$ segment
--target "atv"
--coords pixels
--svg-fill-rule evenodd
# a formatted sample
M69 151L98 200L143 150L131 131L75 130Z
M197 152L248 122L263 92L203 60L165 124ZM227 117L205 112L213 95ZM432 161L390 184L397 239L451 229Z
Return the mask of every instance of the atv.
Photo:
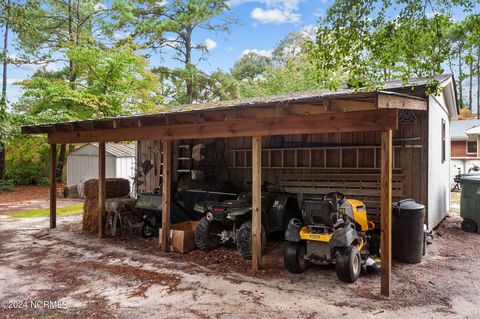
M351 199L346 199L342 193L334 192L320 198L305 200L300 195L299 202L302 208L302 220L295 218L291 219L285 234L287 243L284 255L284 263L287 270L293 273L301 273L306 270L308 263L319 265L335 264L337 276L341 281L352 283L358 279L362 270L371 267L375 270L379 270L379 260L370 257L369 242L371 236L366 234L376 228L373 222L368 221L367 217L366 208L363 202Z
M198 248L204 250L212 250L223 244L235 244L243 259L252 259L251 247L252 221L252 215L251 196L247 194L242 194L235 200L231 200L222 202L214 201L216 202L209 201L195 204L194 211L204 214L197 225L195 232L195 240ZM301 213L298 207L296 196L292 194L278 191L262 192L262 215L261 238L261 250L263 254L266 242L267 235L277 232L283 234L287 228L289 220L295 217L300 217Z

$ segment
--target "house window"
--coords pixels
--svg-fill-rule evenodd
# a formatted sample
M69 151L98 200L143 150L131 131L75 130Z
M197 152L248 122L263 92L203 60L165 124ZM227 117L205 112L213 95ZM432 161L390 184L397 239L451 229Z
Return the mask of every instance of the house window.
M477 154L477 141L467 141L466 144L466 153L469 154Z
M446 124L445 119L442 119L442 154L441 153L442 158L442 162L443 164L446 160Z

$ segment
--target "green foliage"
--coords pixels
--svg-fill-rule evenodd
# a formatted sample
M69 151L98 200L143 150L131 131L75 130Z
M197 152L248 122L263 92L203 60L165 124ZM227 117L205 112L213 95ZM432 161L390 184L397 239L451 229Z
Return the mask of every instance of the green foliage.
M271 66L272 62L271 58L264 56L258 54L254 52L250 52L242 56L241 59L236 62L231 69L231 73L234 78L239 81L244 80L252 80L256 78L262 74L266 71L267 67Z
M252 55L245 56L237 63L237 70L254 70L249 76L245 76L239 83L240 97L249 97L271 95L311 90L319 88L315 66L309 60L309 56L307 52L308 46L307 37L297 32L288 35L273 51L273 58L269 64L262 63L254 68L249 68L253 63L248 60L252 58ZM251 77L254 73L258 73L252 79ZM339 76L340 81L343 78ZM264 71L260 72L263 67Z
M15 185L13 181L11 180L0 180L0 192L5 191L10 191L14 189L15 187Z
M14 107L20 111L37 116L50 118L50 122L54 118L76 120L133 114L142 111L147 111L157 108L162 100L160 93L160 87L156 76L147 69L147 63L145 59L135 54L132 48L124 46L107 50L91 45L77 47L68 51L69 59L76 64L76 76L74 82L67 78L68 70L53 72L39 71L31 79L21 82L25 92L21 102Z
M21 185L32 184L36 185L42 183L48 174L49 168L49 148L45 137L25 136L21 136L7 143L7 152L6 161L7 165L6 175L6 179L12 181L17 185Z
M186 104L190 102L190 97L196 102L205 102L217 100L226 100L238 97L238 86L236 80L229 74L218 70L209 74L204 73L193 65L189 65L186 69L181 68L171 69L164 67L157 68L152 70L157 74L163 86L163 94L168 104L173 105ZM192 88L191 95L188 93L186 79L187 78L192 80Z
M369 0L356 1L338 0L329 8L325 18L320 18L316 41L312 43L310 59L315 63L321 86L335 88L340 84L334 79L337 74L346 74L350 86L357 88L364 87L368 89L379 87L384 80L399 78L406 82L410 77L421 76L429 78L432 86L435 86L434 75L443 73L442 64L447 60L450 48L447 35L452 24L451 13L453 7L462 7L465 13L470 12L478 0L438 1L416 0L408 1L398 0L394 1L388 0L379 1Z
M208 97L215 99L222 99L226 96L232 96L231 92L225 94L217 88L222 85L225 91L231 91L230 82L226 77L217 73L208 75L198 70L193 54L199 52L201 61L209 51L204 43L193 43L192 37L194 32L199 29L207 30L213 32L228 32L231 23L236 22L229 17L218 18L228 9L228 0L174 0L168 1L146 0L129 1L123 0L116 0L113 5L114 17L117 22L117 27L121 29L128 28L132 29L135 39L140 47L162 52L166 48L172 49L175 54L171 57L182 64L182 68L173 69L165 67L158 67L161 80L171 104L179 104L197 102L202 102Z

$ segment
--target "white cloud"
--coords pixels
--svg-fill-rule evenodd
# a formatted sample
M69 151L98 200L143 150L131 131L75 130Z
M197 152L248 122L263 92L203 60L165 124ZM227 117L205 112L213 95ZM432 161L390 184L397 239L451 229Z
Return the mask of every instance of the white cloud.
M100 3L96 3L94 6L94 10L98 11L105 10L107 9L105 5L103 3L99 2Z
M273 50L268 50L250 49L245 49L247 50L243 50L241 56L243 56L250 53L254 53L258 55L271 58Z
M9 78L11 79L7 79L7 84L8 86L12 85L16 85L15 84L24 80L26 79L23 78Z
M253 2L261 4L265 6L265 8L258 7L254 8L251 13L251 17L255 20L261 23L273 23L277 24L284 23L300 23L301 14L297 13L299 5L302 0L230 0L228 4L232 7L246 3L253 3Z
M266 10L259 8L255 8L251 13L251 17L261 23L272 23L276 24L287 23L296 23L300 22L301 15L294 12L277 9Z
M205 44L207 51L211 51L217 47L218 46L217 42L216 42L213 40L208 38L205 40Z
M36 71L43 68L47 71L57 71L61 70L63 66L59 63L53 62L46 63L44 62L40 62L35 64L28 63L30 64L21 64L20 67L21 68L28 71Z

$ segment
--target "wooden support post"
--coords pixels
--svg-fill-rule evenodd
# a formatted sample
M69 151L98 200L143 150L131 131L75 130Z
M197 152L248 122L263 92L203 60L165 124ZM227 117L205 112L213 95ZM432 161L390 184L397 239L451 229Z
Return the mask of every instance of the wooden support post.
M162 143L163 160L162 171L162 229L160 241L161 241L161 251L168 252L170 245L169 241L170 225L170 214L171 180L171 160L172 142L164 140Z
M390 294L391 272L392 226L392 160L393 156L392 137L392 130L390 130L381 132L381 246L381 294L388 297Z
M50 144L50 229L56 228L56 169L57 159L56 144Z
M252 138L252 266L253 270L258 270L261 262L261 229L261 188L262 160L261 162L262 145L261 136L256 136Z
M105 149L105 142L99 142L99 166L98 189L98 238L105 238L105 210L106 188L106 184L105 179L106 175L105 170L105 156L106 158Z

